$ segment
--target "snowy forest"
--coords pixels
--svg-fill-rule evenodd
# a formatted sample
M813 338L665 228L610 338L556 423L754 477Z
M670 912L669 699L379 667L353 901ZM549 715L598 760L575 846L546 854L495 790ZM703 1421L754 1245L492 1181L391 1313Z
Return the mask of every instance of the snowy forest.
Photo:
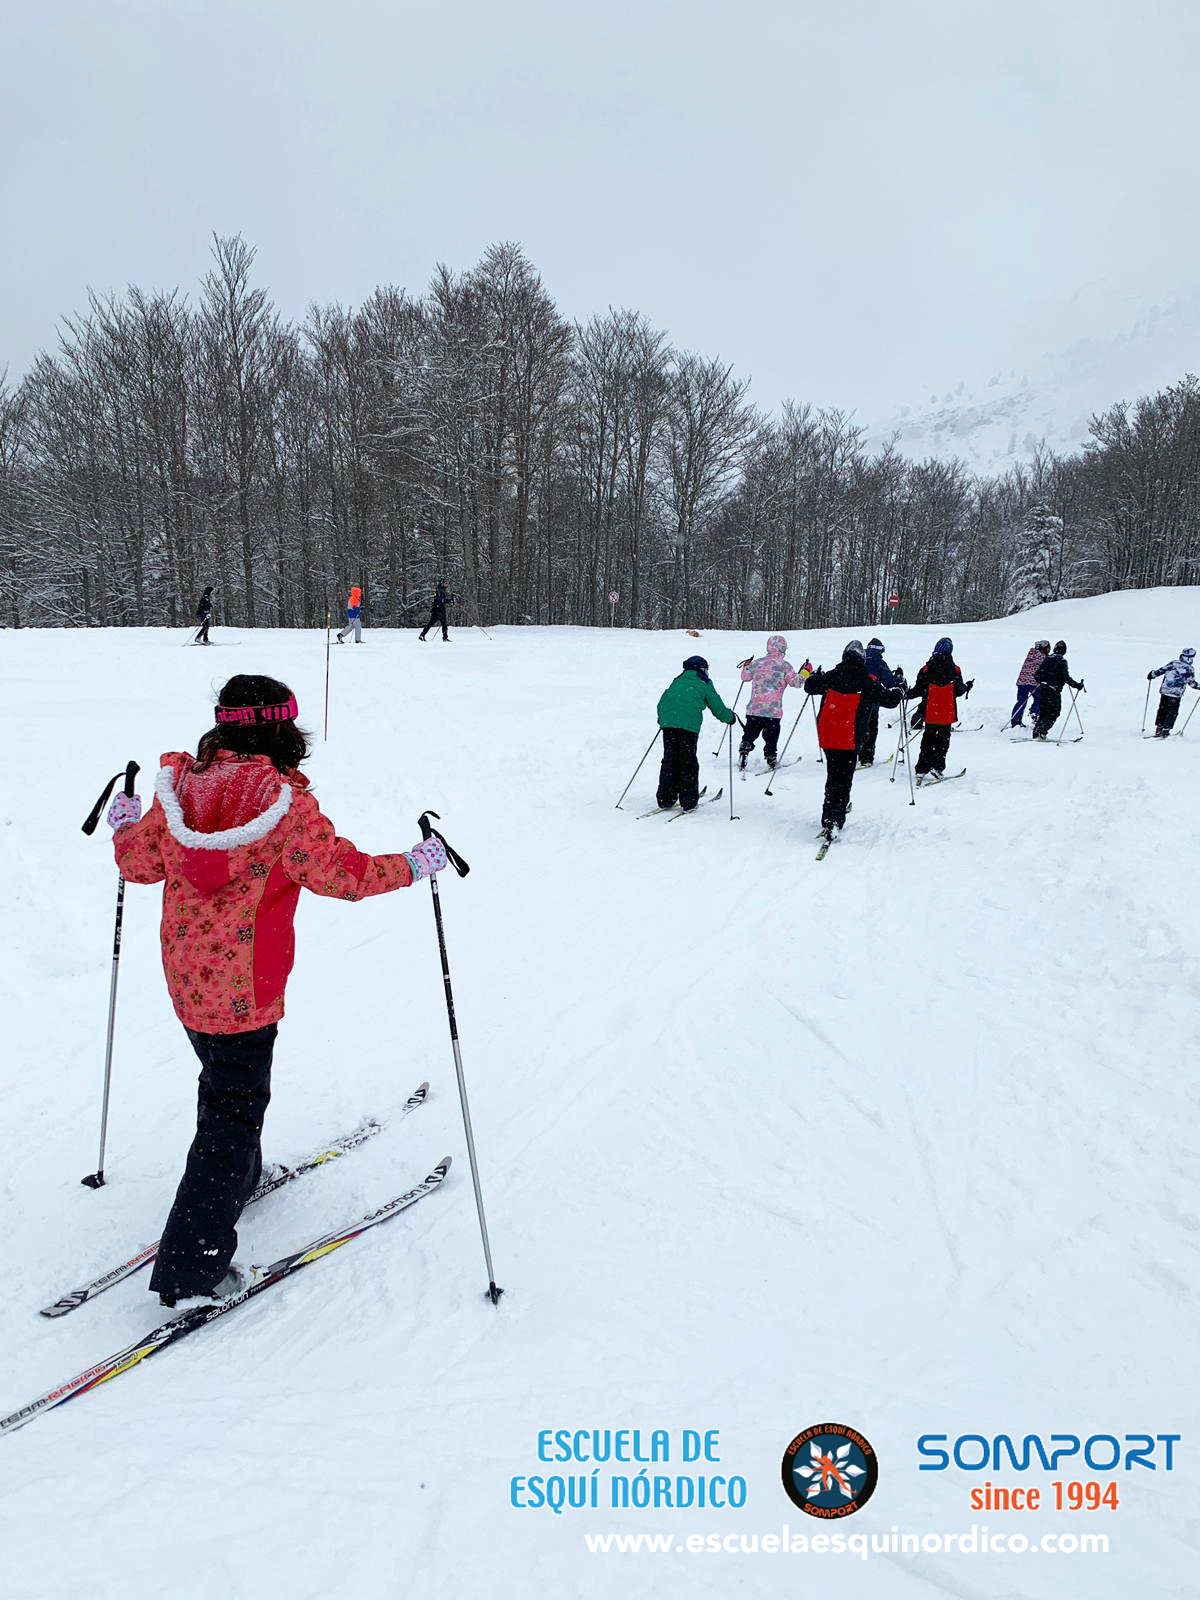
M1087 446L1065 457L1044 452L996 477L979 478L959 463L909 460L892 445L871 452L851 417L803 403L763 415L727 362L675 348L636 311L611 310L582 324L566 321L520 247L499 243L463 275L441 267L423 297L381 287L357 310L313 305L301 326L280 319L253 273L254 250L237 237L217 238L196 305L175 291L90 299L88 314L63 322L58 351L43 353L20 383L0 384L0 620L5 626L164 625L186 622L205 583L215 585L218 620L241 626L318 626L339 615L349 583L361 584L368 621L384 627L422 618L436 576L449 579L461 621L666 627L826 626L885 617L894 591L897 621L980 620L1067 596L1200 581L1200 389L1195 380L1094 416Z

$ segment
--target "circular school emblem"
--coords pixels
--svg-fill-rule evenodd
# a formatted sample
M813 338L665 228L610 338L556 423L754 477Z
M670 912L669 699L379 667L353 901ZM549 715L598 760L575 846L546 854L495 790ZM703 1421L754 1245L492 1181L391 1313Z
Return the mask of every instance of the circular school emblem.
M781 1468L783 1487L794 1504L807 1514L819 1518L836 1519L858 1512L870 1499L878 1481L878 1461L871 1443L857 1430L841 1423L825 1423L804 1429L790 1441L783 1454Z

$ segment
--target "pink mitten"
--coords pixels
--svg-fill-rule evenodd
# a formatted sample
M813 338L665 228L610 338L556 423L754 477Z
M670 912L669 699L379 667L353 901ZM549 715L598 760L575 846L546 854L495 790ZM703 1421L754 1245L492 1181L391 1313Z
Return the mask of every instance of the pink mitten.
M435 874L447 866L447 857L445 849L438 839L432 837L423 841L404 854L409 863L415 881Z
M138 821L141 816L141 799L136 795L129 796L122 791L115 796L107 814L106 821L115 833L125 826Z

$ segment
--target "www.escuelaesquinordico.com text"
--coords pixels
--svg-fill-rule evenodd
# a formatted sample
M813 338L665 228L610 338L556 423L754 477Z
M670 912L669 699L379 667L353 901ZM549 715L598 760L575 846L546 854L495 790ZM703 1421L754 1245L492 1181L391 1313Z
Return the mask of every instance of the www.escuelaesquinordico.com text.
M1101 1533L1048 1532L1032 1538L1018 1532L991 1532L986 1524L961 1533L907 1533L895 1527L883 1533L818 1533L810 1535L783 1526L779 1533L671 1534L583 1534L586 1549L593 1554L788 1555L845 1556L867 1562L872 1556L939 1555L1006 1555L1045 1554L1062 1556L1108 1554L1108 1535Z

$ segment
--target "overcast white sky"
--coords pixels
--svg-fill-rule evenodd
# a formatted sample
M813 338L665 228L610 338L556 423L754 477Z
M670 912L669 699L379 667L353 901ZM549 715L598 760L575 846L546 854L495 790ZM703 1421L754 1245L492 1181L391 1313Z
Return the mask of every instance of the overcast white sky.
M519 239L566 315L633 305L683 345L732 360L764 407L787 396L854 409L863 419L1083 334L1102 335L1109 282L1153 300L1197 284L1200 16L1198 0L896 0L591 0L430 0L0 0L0 222L0 367L17 377L91 287L197 287L212 232L240 232L258 248L258 274L284 315L300 317L310 299L358 303L381 281L421 291L438 260L467 269L493 239ZM1180 351L1179 375L1200 365L1196 351Z

